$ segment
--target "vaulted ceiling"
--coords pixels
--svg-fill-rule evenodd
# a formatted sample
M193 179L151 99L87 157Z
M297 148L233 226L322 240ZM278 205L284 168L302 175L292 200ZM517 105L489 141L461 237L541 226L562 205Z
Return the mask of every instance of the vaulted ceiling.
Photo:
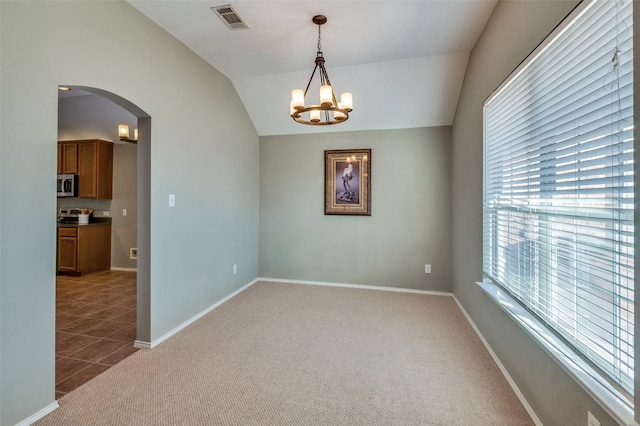
M128 0L132 5L187 46L231 80L247 110L259 135L295 134L330 131L374 130L451 125L470 53L498 0L471 0L303 1L236 0L231 2L200 0ZM289 101L292 88L305 88L313 70L319 28L310 21L317 14L325 15L329 20L322 28L322 45L328 73L337 96L343 91L353 92L354 108L348 121L336 126L306 126L294 122L289 115ZM232 31L210 8L229 3L249 28ZM317 94L311 93L311 103L317 102Z

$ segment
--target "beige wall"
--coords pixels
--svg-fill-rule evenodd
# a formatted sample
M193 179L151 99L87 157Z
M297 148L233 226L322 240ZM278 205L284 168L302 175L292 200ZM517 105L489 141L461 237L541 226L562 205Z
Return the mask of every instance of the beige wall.
M482 167L483 147L482 106L485 99L576 5L577 1L502 1L497 6L489 22L471 55L452 132L453 147L452 163L453 241L453 290L500 359L542 423L546 425L587 425L587 410L594 414L603 425L616 424L595 401L553 360L486 296L474 282L482 280Z
M264 277L372 285L443 291L451 291L450 235L450 127L399 130L344 132L288 136L260 137L260 276ZM324 149L372 148L371 192L372 216L344 216L324 215ZM425 274L425 264L432 264L432 274Z

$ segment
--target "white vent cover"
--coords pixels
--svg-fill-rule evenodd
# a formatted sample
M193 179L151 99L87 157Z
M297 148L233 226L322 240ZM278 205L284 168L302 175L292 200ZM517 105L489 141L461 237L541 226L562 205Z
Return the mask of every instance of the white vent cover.
M248 26L237 13L230 4L225 5L213 7L211 9L227 26L230 30L248 29Z

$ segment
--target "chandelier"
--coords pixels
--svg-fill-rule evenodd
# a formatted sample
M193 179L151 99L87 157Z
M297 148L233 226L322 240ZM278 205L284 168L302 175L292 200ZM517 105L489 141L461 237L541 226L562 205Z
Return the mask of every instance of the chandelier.
M312 22L318 26L318 32L317 55L315 61L315 66L305 90L299 89L293 89L290 105L290 115L298 123L310 125L330 125L342 123L349 118L349 113L353 108L353 103L352 94L348 92L340 94L340 102L337 101L326 70L324 65L325 61L322 51L321 42L321 26L327 22L327 18L322 15L317 15L312 18ZM320 105L305 106L305 98L318 68L320 79Z

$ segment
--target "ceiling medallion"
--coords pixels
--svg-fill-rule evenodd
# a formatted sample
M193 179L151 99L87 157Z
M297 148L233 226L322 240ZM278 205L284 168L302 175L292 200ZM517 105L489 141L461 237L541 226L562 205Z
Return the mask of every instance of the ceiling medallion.
M305 90L299 89L293 89L290 105L290 115L298 123L310 125L330 125L342 123L349 118L349 113L353 108L353 101L352 94L348 92L342 93L340 97L340 102L337 101L326 70L324 65L325 61L322 51L321 44L321 26L327 22L327 18L322 15L317 15L312 18L312 22L318 26L318 32L317 55L315 59L315 66ZM320 105L305 106L305 98L318 68L320 79Z

